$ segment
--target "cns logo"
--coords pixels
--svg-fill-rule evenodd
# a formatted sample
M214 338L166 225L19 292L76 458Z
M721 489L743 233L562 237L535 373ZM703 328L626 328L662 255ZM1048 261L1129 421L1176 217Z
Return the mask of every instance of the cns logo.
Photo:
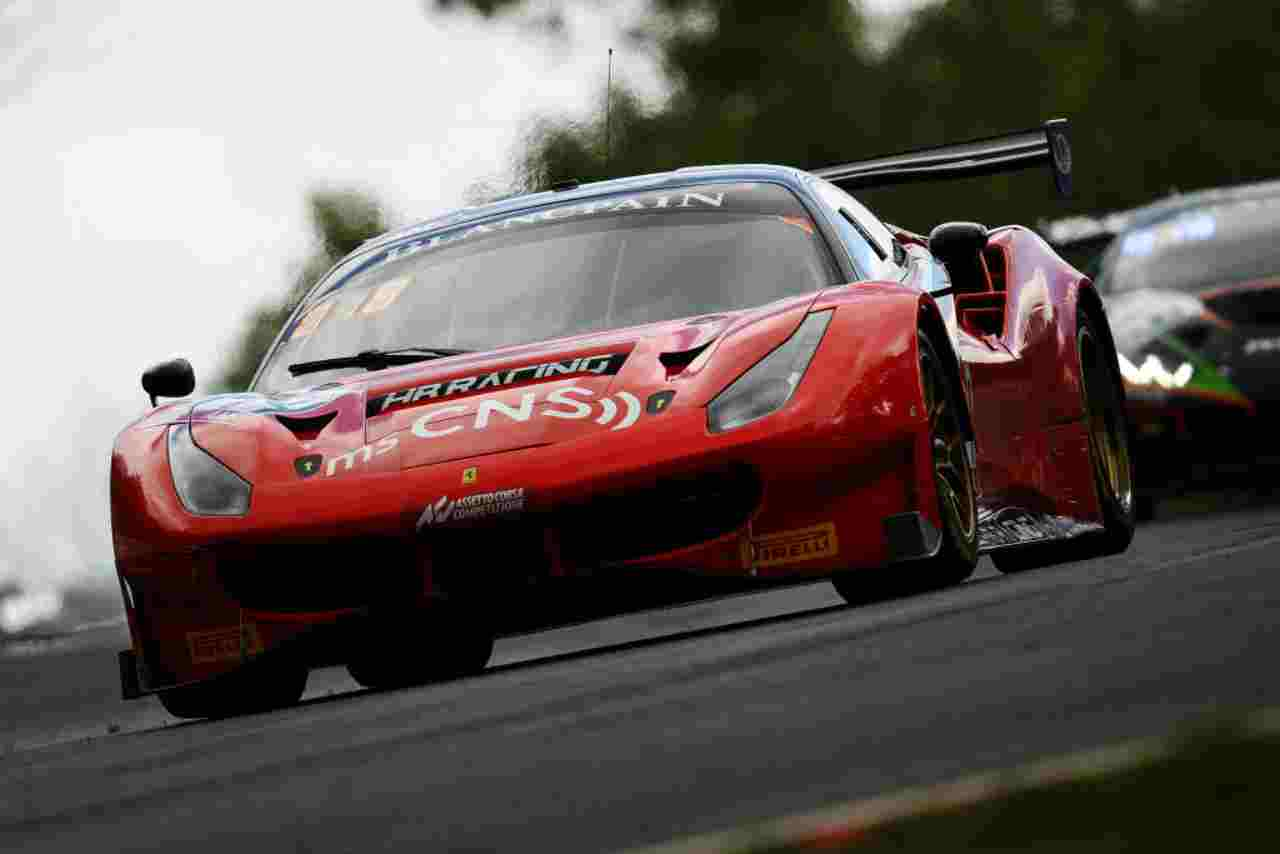
M410 433L417 439L429 440L447 436L466 430L484 430L504 420L518 423L529 422L535 417L571 420L590 420L613 431L629 429L640 417L643 407L638 397L624 390L595 400L592 390L570 385L547 393L541 402L552 406L535 409L540 394L533 391L524 393L516 406L495 400L486 400L433 407L413 422ZM295 468L300 476L308 477L323 468L324 476L329 477L369 465L375 460L393 452L400 446L400 435L390 435L377 441L325 459L317 455L295 459ZM664 392L650 398L650 412L660 412L674 395ZM472 467L463 470L462 485L470 485L478 480L478 468ZM448 509L442 505L440 512L448 514ZM473 416L465 421L460 419L465 415Z
M537 417L571 420L593 419L596 423L614 430L624 430L635 424L643 410L640 401L634 394L624 391L595 400L592 390L575 386L556 389L545 396L544 401L556 408L544 408L536 411ZM461 416L472 415L470 429L485 430L499 418L515 422L527 422L535 417L535 405L538 401L538 392L529 391L521 396L519 404L512 405L496 400L483 400L473 406L467 403L435 407L415 420L412 426L413 435L422 439L438 438L464 430L468 425L463 423L440 424L446 419L454 421Z

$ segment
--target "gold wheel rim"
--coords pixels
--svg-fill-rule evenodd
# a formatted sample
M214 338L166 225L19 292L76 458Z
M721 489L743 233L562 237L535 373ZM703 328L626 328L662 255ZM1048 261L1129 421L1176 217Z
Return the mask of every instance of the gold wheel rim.
M1078 349L1079 353L1087 429L1094 471L1100 488L1127 514L1131 512L1133 501L1132 473L1125 422L1116 400L1114 380L1109 376L1101 353L1091 332L1086 328L1080 332Z
M968 542L974 535L976 527L976 504L973 492L973 483L965 447L966 442L958 413L947 396L936 360L929 350L921 348L921 356L924 400L930 428L934 478L944 522L960 542Z

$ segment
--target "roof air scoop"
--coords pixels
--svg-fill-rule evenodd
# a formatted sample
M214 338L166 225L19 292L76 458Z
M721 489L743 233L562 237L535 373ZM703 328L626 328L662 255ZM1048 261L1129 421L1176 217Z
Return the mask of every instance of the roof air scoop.
M306 441L314 440L337 415L337 411L331 411L320 415L303 417L296 417L276 414L275 419L293 433L297 439Z

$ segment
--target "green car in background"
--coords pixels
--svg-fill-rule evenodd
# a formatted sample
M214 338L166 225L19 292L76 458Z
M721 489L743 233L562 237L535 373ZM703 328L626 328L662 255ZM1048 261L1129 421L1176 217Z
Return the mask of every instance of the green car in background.
M1058 250L1093 277L1104 299L1118 350L1136 448L1140 504L1149 514L1155 498L1191 483L1257 485L1273 480L1265 464L1280 462L1280 450L1271 436L1280 425L1280 180L1171 197L1142 208L1093 219L1074 218L1049 224L1042 229Z

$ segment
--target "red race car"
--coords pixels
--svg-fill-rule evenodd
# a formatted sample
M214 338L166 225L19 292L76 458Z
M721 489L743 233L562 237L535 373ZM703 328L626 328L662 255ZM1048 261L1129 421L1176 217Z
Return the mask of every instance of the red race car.
M1091 284L1028 229L948 222L926 238L884 224L844 190L1048 165L1061 192L1069 191L1071 158L1065 120L1030 131L813 171L771 166L704 167L551 190L460 211L366 244L324 277L303 300L262 362L249 392L158 406L118 435L111 464L112 537L133 647L119 656L125 696L155 693L175 716L222 715L296 702L311 667L342 664L367 687L413 684L482 670L497 635L751 586L829 578L850 601L962 581L987 551L1005 571L1126 549L1133 532L1133 505L1122 385L1107 319ZM188 396L195 386L191 366L181 359L149 369L142 381L151 398Z

